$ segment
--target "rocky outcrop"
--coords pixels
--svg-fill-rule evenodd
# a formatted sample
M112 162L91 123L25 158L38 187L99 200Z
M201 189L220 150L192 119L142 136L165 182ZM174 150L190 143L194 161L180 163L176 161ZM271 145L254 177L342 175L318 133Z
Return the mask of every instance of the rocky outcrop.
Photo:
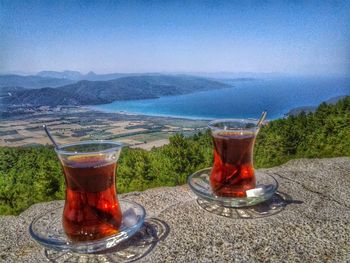
M263 170L275 177L279 183L279 193L270 201L252 208L238 209L221 208L197 199L187 186L152 189L144 192L121 195L120 198L133 200L143 205L147 211L147 220L141 231L129 241L110 251L95 255L82 255L46 250L31 239L28 232L28 226L34 217L46 211L62 205L62 201L58 201L33 205L19 216L0 216L0 262L7 262L74 262L118 262L138 260L142 262L350 262L350 157L328 159L307 159L293 160L282 166Z

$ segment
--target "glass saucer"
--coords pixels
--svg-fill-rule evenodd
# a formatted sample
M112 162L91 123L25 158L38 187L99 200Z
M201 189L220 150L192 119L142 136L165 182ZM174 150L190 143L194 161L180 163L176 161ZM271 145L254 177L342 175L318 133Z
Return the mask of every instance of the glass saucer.
M123 216L122 224L118 233L99 240L79 242L73 242L69 240L64 231L62 223L63 206L44 213L34 219L30 225L29 230L31 237L40 244L48 248L60 251L68 251L80 253L92 253L111 248L130 238L140 229L144 222L146 214L145 209L140 205L132 201L126 200L119 200Z
M252 206L258 204L267 200L271 198L277 190L278 186L278 183L274 177L268 174L259 171L255 171L256 182L256 186L255 190L247 190L254 193L249 197L225 197L217 196L213 193L211 188L209 179L211 172L211 168L207 168L198 171L191 175L188 179L188 183L191 189L197 196L210 202L214 202L220 206L231 207L243 207Z

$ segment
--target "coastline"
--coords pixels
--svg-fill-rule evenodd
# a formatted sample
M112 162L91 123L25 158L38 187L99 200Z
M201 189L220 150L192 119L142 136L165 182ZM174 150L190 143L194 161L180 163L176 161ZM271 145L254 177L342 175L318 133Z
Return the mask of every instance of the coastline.
M201 116L193 115L189 114L179 115L168 113L141 112L127 110L113 109L113 104L119 102L117 101L110 103L106 104L94 105L82 106L88 109L101 112L110 113L123 114L133 116L157 117L170 118L191 120L196 121L196 120L205 121L210 121L216 119L229 119L233 118L238 119L253 118L254 116L247 117L235 116L236 115L228 116ZM281 119L286 117L299 114L303 112L307 113L314 112L320 104L324 102L328 104L333 104L342 99L350 95L350 94L340 94L342 95L333 96L326 99L322 101L317 104L306 104L306 105L302 103L298 105L294 105L293 107L285 108L276 114L276 113L271 116L271 111L267 110L270 115L268 119L273 120ZM131 102L135 102L132 99Z
M197 121L195 120L202 121L209 121L215 119L215 118L208 117L190 116L175 115L167 114L160 114L162 113L157 114L136 112L120 111L106 110L97 108L97 106L81 106L83 107L90 110L99 112L119 114L129 116L151 117L167 118L185 120L190 120Z
M55 107L43 106L38 107L26 106L13 106L2 110L0 117L0 146L8 146L12 147L23 146L51 144L42 129L43 124L47 124L61 144L84 140L118 140L131 147L140 147L148 150L154 147L158 147L168 143L168 138L175 133L182 133L186 136L191 135L199 131L206 129L209 121L216 118L210 118L186 116L180 116L160 114L146 114L123 111L112 111L100 109L95 106L59 106ZM306 110L310 111L316 109L316 106L304 106L288 110L279 118L284 118L290 115L297 114ZM344 95L327 99L325 102L331 104L346 96ZM278 118L267 118L273 120Z

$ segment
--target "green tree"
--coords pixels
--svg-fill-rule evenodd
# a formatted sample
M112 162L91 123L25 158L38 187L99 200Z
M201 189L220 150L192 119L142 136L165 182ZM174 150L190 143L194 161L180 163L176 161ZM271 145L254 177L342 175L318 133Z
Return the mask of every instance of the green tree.
M316 158L342 156L350 156L350 96L333 105L329 105L324 103L319 106L315 113L306 114L275 120L262 127L257 137L254 154L254 164L256 168L276 166L294 158ZM189 137L179 134L170 137L170 144L148 151L137 149L124 148L118 161L117 174L117 186L119 193L125 193L131 191L141 191L149 188L163 186L173 186L186 183L187 177L195 171L212 165L213 157L213 149L212 140L209 130ZM17 214L24 210L34 203L64 198L65 191L64 178L60 164L52 147L0 147L0 214Z

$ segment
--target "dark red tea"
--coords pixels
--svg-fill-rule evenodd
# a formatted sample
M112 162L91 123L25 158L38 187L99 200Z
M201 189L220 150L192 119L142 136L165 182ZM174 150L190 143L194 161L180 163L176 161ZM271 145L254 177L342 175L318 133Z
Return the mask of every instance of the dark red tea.
M221 131L219 132L213 133L214 151L214 163L211 174L210 179L211 188L217 196L232 197L245 197L246 195L245 191L250 189L255 188L255 179L252 158L253 154L252 154L255 138L255 134L251 132Z
M116 196L115 177L116 163L106 163L106 161L95 156L76 156L72 161L63 165L66 183L66 199L63 216L63 226L66 233L69 238L74 241L78 241L95 240L117 233L122 221L122 213Z

